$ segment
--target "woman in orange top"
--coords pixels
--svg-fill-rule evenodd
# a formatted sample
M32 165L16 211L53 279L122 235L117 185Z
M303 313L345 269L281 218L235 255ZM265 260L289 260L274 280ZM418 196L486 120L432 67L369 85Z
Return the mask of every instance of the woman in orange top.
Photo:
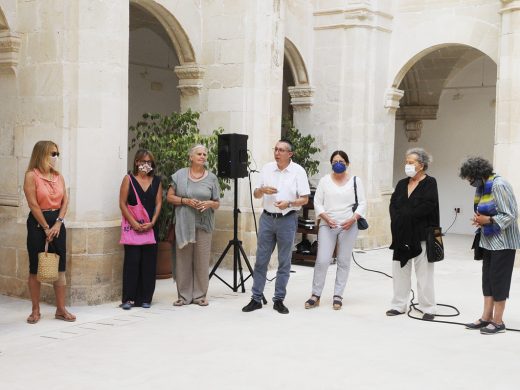
M58 147L53 141L39 141L34 146L28 168L25 175L24 191L30 210L27 222L27 246L29 257L29 276L28 283L32 304L32 312L27 319L28 323L33 324L37 323L41 316L39 303L41 283L37 280L38 258L38 253L43 251L47 240L49 243L49 251L57 253L60 257L59 264L59 279L53 283L56 297L56 308L55 318L61 320L72 322L76 320L75 316L66 310L65 303L65 296L66 234L64 219L68 205L68 198L63 176L55 169L59 155Z

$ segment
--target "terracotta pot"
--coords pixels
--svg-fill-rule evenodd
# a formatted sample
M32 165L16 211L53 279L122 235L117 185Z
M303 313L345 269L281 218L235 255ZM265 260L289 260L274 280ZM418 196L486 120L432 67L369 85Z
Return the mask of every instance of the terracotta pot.
M156 272L156 279L167 279L172 277L172 257L174 254L172 243L163 241L165 242L159 242L158 247L157 263Z

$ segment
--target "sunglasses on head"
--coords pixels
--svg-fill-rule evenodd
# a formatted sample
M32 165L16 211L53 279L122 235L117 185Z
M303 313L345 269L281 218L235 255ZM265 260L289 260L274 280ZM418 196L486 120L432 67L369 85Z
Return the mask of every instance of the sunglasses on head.
M59 157L60 153L58 152L51 152L51 156L54 157Z

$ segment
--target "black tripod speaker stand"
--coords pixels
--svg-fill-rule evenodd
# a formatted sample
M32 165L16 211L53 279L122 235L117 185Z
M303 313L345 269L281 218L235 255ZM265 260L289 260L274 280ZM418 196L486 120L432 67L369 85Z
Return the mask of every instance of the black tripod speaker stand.
M244 294L245 290L244 282L253 275L253 270L242 245L242 241L238 239L238 232L237 234L238 226L238 215L240 211L238 208L238 186L237 188L238 179L234 177L234 198L233 221L233 238L228 244L213 268L209 275L210 280L213 275L214 275L236 293L241 286L241 290ZM231 285L224 280L218 275L217 276L216 271L225 257L231 247L233 247L233 285ZM250 273L244 280L241 256L241 254ZM240 277L240 283L238 283L238 273Z

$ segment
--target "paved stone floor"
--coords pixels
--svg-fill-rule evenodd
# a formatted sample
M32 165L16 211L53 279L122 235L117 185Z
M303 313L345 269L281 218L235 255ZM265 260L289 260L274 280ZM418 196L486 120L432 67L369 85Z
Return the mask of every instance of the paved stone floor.
M240 308L249 302L251 282L246 283L247 293L234 293L214 277L210 282L210 307L172 307L176 289L171 280L159 280L152 309L135 308L129 311L119 310L117 302L96 306L70 308L78 317L77 323L67 323L53 319L54 309L48 305L42 305L42 320L36 325L25 324L25 319L30 311L30 302L0 295L0 389L284 389L517 389L520 382L518 359L520 351L520 333L510 331L500 335L484 336L459 326L413 320L405 316L391 318L384 316L391 297L391 280L381 275L364 271L353 264L342 311L333 311L331 307L335 267L331 265L321 307L306 311L303 305L310 292L313 267L294 265L285 302L291 311L290 315L281 315L274 311L271 303L256 312L242 313ZM479 318L481 309L480 263L472 260L470 251L471 237L451 235L445 238L447 259L436 265L436 290L438 302L457 306L462 314L452 320L466 322ZM506 309L505 322L508 327L520 328L520 270L515 269L510 300ZM354 254L363 266L391 272L391 254L387 248ZM266 285L266 296L272 296L275 282ZM223 270L218 273L230 280L231 272Z

